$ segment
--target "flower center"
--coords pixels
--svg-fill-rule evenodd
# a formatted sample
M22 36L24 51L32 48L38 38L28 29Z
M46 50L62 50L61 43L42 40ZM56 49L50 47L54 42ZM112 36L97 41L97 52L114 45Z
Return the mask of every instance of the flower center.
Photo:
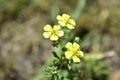
M70 18L65 18L65 22L66 24L69 23Z
M54 35L57 35L58 33L58 31L54 29L53 28L51 32L53 36Z
M78 51L80 50L78 49L74 49L72 52L74 53L73 56L78 56L79 55Z

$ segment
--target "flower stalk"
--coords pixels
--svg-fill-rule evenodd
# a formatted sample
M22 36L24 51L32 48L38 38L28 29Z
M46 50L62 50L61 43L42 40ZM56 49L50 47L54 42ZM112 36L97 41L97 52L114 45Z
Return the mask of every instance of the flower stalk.
M76 25L75 21L72 19L70 15L66 14L61 14L63 15L58 15L56 18L58 22L57 24L52 26L48 24L44 26L44 30L43 34L44 38L48 39L48 38L53 42L53 46L57 49L54 51L53 52L53 56L56 58L51 62L53 63L49 66L47 66L46 71L48 74L48 78L49 76L51 80L62 80L69 78L70 74L71 74L72 68L72 64L77 63L78 63L82 60L79 60L84 56L83 51L81 51L79 43L80 43L80 41L79 37L74 37L76 38L72 40L74 41L70 41L68 38L71 36L65 34L69 34L72 33L73 29L75 29L75 25ZM61 74L64 70L66 71L67 75ZM70 78L73 77L75 76L71 76Z

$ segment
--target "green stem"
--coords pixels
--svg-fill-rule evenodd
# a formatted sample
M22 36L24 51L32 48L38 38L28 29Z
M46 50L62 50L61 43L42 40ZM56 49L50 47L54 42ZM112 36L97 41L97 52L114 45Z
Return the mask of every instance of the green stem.
M84 8L86 4L86 1L88 0L78 0L78 3L75 10L74 9L74 13L72 15L75 21L76 20L77 20L79 16L80 16L82 11Z
M51 7L51 16L54 22L56 21L56 17L59 13L59 5L58 7L59 0L52 0L53 5Z

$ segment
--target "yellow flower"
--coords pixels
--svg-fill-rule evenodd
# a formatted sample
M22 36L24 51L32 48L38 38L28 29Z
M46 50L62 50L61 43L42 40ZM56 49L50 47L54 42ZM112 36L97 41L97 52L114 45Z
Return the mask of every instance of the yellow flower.
M61 29L60 31L60 26L58 25L54 25L53 27L50 25L46 25L45 27L44 25L44 30L45 32L43 34L44 38L50 38L50 40L55 41L56 41L60 38L58 37L62 37L64 34L64 33Z
M66 14L62 14L62 16L58 15L57 17L58 23L62 26L66 26L70 29L74 29L76 24L74 20L73 19L72 20L70 16Z
M65 57L68 59L73 59L74 62L80 62L80 57L83 57L84 55L82 51L80 49L79 43L78 45L75 41L73 44L69 42L64 46L68 49L67 50L65 53Z

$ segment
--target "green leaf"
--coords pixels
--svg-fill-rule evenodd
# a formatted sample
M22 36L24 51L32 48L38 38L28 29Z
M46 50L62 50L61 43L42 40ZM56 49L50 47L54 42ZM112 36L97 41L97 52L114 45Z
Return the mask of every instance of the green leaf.
M56 52L52 51L54 52L52 52L54 57L59 59L59 57Z
M69 71L70 69L71 71L71 65L69 64L67 66Z

